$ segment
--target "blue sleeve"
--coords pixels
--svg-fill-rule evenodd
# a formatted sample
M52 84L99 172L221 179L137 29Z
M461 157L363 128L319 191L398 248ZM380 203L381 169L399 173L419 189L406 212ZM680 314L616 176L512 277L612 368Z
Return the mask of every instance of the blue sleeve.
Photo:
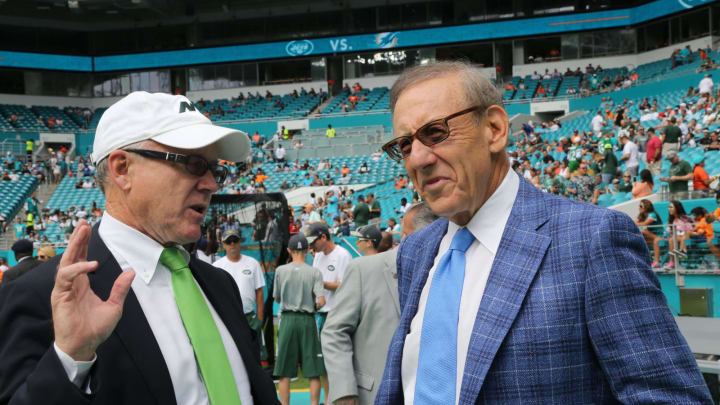
M712 399L692 353L680 332L670 311L657 279L650 267L650 259L646 242L628 215L606 209L598 227L593 231L590 251L599 253L589 262L588 277L585 284L585 301L586 323L594 351L615 397L620 403L673 403L712 404Z

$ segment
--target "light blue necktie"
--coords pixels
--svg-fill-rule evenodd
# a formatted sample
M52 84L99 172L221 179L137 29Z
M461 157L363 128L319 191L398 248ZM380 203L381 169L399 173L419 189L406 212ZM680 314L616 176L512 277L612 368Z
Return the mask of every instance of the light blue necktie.
M457 334L460 302L462 294L466 262L465 253L474 240L473 235L465 228L461 228L456 233L451 243L450 249L441 259L434 274L427 299L422 326L418 365L415 388L414 404L420 405L455 404L457 361Z

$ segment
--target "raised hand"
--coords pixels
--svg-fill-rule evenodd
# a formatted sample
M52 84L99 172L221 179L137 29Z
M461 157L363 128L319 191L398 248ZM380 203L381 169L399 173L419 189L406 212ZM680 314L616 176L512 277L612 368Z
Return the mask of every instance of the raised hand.
M87 262L87 251L91 232L91 228L85 220L81 220L71 236L68 246L62 257L58 267L55 283L51 296L52 314L56 346L76 361L89 361L93 359L96 349L113 331L122 314L123 305L135 274L131 269L123 272L116 280L107 301L103 301L91 290L87 274L98 267L97 261Z

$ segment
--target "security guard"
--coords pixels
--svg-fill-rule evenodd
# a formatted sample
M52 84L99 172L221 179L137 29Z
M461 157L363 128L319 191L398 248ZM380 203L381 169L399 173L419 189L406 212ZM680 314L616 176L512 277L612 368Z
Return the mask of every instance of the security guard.
M29 139L26 142L27 163L32 163L33 152L34 146L34 141Z
M290 379L296 377L298 372L297 363L301 364L303 376L310 380L311 403L318 404L320 391L320 377L326 374L314 313L316 309L322 307L325 303L322 272L305 263L309 243L303 234L296 234L288 241L288 251L292 258L292 262L277 268L274 283L274 300L280 304L280 321L278 333L278 349L274 375L280 377L278 387L282 405L289 405Z
M331 124L328 124L328 128L326 131L326 136L329 138L333 138L336 136L336 132L334 128L333 129Z

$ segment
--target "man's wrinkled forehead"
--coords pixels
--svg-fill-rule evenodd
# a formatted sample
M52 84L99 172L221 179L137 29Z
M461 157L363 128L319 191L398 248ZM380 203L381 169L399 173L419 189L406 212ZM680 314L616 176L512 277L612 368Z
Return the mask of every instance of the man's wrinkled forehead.
M453 109L464 104L463 95L459 88L457 76L453 75L445 75L417 83L405 89L399 96L393 112L393 123L394 137L412 135L419 128L428 122L442 118L456 111Z

